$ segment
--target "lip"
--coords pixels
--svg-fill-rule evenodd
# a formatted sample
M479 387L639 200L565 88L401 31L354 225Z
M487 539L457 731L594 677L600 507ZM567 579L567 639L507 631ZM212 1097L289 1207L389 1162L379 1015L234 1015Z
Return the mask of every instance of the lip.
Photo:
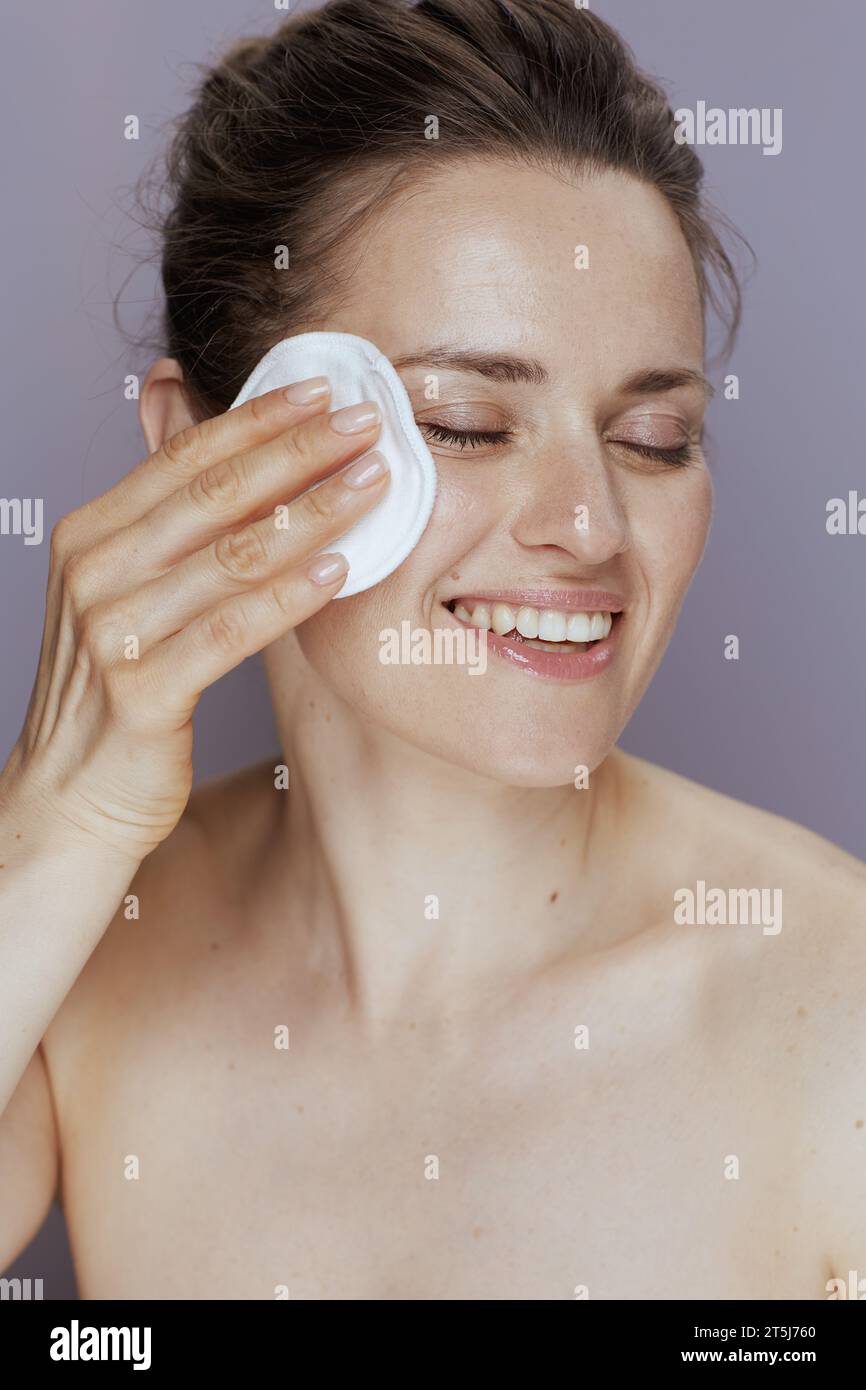
M615 613L624 610L625 602L621 596L611 592L593 589L519 588L463 591L444 598L443 603L458 601L464 602L501 602L514 606L526 605L542 609L546 608L570 612L584 612L601 611Z
M621 621L614 621L609 637L595 643L589 651L572 653L546 652L516 642L487 630L487 649L495 655L511 663L513 667L537 678L564 683L578 683L600 675L609 668L616 655ZM473 624L465 623L443 605L444 611L455 624L464 628L473 628ZM621 607L604 611L622 612ZM510 601L503 596L501 602ZM577 611L589 611L578 607Z

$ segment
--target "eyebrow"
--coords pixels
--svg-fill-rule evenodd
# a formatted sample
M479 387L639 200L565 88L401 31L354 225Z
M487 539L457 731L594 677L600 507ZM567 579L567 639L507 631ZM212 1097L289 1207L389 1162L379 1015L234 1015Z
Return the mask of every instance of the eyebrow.
M651 369L637 372L619 388L626 394L631 395L659 394L683 387L698 386L709 401L715 394L715 389L707 377L701 372L693 369L676 367L667 369Z
M489 379L507 383L524 382L535 385L541 385L549 382L549 373L539 361L510 355L491 354L481 351L456 350L445 347L431 347L410 355L394 359L393 364L396 369L427 365L477 373Z
M533 385L543 385L549 382L550 374L539 360L506 354L491 354L486 352L453 349L442 346L434 346L409 355L393 359L393 365L398 370L419 366L430 366L480 374L490 380L507 383L523 382ZM708 379L702 372L693 369L676 367L663 369L647 369L636 372L621 385L620 390L630 396L665 393L682 387L698 386L709 401L716 392Z

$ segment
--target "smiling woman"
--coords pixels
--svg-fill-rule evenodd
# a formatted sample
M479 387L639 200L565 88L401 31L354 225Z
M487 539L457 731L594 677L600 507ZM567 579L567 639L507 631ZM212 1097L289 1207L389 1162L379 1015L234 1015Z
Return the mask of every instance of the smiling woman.
M162 237L166 352L150 367L139 406L148 455L119 485L65 520L55 534L43 656L25 728L3 777L4 938L0 1063L0 1261L11 1258L37 1226L58 1175L84 1297L386 1299L821 1298L829 1275L856 1266L866 1235L856 1053L842 1035L863 1024L862 866L810 833L625 755L615 746L663 656L709 533L713 490L702 447L708 307L740 313L732 266L700 202L700 162L675 136L674 113L610 28L567 0L337 0L231 52L205 79L171 146ZM311 358L305 377L228 409L253 367L279 341L312 331L355 335L375 344L397 370L439 474L435 509L417 546L381 583L333 602L347 576L339 540L387 496L389 467L374 400L333 407L330 383ZM203 688L262 650L282 748L272 762L191 792L191 717ZM453 660L381 660L384 634L467 634L490 654L474 680ZM683 895L708 882L728 900L780 903L772 934L753 921L683 921ZM48 846L64 930L43 910ZM848 1194L843 1209L827 1198L827 1171Z

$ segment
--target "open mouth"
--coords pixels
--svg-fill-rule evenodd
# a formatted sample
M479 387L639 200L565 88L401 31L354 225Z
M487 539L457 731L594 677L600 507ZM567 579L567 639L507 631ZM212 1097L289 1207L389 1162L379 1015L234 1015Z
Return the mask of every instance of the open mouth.
M448 601L444 605L460 623L487 631L518 646L553 654L582 654L590 652L600 643L607 639L621 615L617 612L601 610L574 611L486 601L466 597Z

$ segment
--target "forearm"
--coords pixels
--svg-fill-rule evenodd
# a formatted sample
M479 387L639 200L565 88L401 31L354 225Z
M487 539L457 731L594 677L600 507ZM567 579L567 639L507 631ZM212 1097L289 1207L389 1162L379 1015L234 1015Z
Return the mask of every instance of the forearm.
M135 859L104 846L16 796L0 803L0 1115L5 1109L34 1051L55 1014L115 914L138 867Z

